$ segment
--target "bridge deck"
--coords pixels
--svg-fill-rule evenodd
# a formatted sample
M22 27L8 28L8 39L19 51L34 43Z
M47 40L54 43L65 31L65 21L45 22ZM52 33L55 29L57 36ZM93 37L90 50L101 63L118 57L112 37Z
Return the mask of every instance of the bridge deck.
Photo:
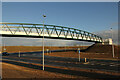
M44 34L45 38L61 39L74 40L84 41L95 42L102 42L102 38L94 34L84 31L72 28L63 27L59 26L49 25L45 25L44 28ZM43 29L42 24L31 24L15 23L2 23L1 27L2 27L0 35L1 34L2 36L9 37L27 37L42 38L43 36Z

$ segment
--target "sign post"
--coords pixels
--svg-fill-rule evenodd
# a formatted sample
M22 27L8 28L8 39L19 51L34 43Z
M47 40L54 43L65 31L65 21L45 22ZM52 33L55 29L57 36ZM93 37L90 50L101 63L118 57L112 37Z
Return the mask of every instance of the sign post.
M6 52L5 43L4 45L4 52Z
M47 49L47 54L48 56L49 49Z
M79 63L80 61L80 48L78 48L79 58Z

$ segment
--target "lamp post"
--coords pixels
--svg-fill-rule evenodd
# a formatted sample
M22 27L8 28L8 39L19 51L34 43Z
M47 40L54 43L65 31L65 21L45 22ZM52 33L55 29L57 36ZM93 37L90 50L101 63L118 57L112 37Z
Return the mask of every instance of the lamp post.
M113 59L114 57L114 50L113 39L113 31L111 27L111 31L112 43L112 47Z
M47 16L43 15L43 40L42 38L43 46L43 71L44 69L44 18Z

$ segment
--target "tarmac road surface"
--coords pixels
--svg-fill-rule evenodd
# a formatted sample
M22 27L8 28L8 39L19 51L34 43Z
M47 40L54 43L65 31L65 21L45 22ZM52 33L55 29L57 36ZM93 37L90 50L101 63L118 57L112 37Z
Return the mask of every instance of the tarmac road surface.
M80 63L77 58L73 58L57 57L49 56L45 56L45 65L60 66L67 67L72 68L70 67L77 68L92 69L106 71L114 72L118 72L120 64L120 61L114 60L103 60L91 59L87 59L87 61L85 64L84 59L83 60L82 58ZM24 62L33 63L42 64L42 55L41 53L39 54L30 54L32 55L28 54L22 54L21 57L18 57L18 54L14 55L16 54L7 56L2 56L3 63L5 60L8 60L20 61Z

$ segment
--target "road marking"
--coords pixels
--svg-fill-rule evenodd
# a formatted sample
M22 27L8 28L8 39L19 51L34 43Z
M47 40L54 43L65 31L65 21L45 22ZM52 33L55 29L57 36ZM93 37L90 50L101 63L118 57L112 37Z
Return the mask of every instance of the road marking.
M109 65L112 66L117 66L115 65Z
M105 64L99 64L102 65L107 65Z
M100 65L102 63L94 63Z
M85 64L89 64L89 62L85 62L87 63L82 63Z
M90 65L94 65L96 64L92 64Z
M110 63L111 65L116 63Z
M66 63L70 63L72 62L68 62Z

